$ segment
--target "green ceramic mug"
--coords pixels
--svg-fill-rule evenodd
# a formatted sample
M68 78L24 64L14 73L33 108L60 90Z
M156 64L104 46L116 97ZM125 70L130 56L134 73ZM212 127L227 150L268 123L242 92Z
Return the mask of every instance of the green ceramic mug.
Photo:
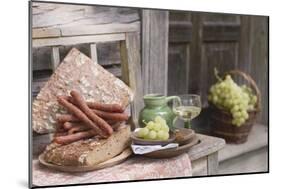
M180 98L177 96L167 96L169 97L159 94L148 94L143 97L143 98L145 106L140 112L139 117L139 125L140 127L144 127L146 122L147 124L149 121L153 121L156 116L160 116L164 119L166 120L167 124L170 128L172 128L175 122L177 117L174 113L172 109L168 106L168 102L173 99L179 100L180 102Z

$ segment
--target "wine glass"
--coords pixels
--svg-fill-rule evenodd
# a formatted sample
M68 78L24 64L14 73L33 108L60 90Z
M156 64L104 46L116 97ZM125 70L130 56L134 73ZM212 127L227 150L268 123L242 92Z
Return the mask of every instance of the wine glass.
M201 103L200 96L195 94L186 94L184 95L179 95L181 101L175 100L173 100L173 110L176 115L181 119L184 121L184 127L190 129L191 127L191 120L198 116L200 114L201 110Z

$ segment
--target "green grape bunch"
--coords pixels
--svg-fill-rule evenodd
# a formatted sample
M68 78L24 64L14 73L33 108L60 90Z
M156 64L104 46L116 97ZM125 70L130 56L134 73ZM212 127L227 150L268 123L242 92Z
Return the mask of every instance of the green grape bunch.
M226 75L224 79L219 78L219 77L216 72L215 74L218 80L215 84L210 87L208 98L209 102L210 102L219 108L223 109L231 113L233 119L232 120L232 124L237 126L239 127L243 125L249 117L248 111L254 110L257 102L257 96L253 93L252 89L248 87L245 85L240 86L234 82L230 75Z
M147 125L143 128L140 128L137 132L137 137L145 139L154 140L168 140L169 138L169 128L167 124L165 119L164 119L160 116L156 116L153 121L149 121L148 123L144 123Z

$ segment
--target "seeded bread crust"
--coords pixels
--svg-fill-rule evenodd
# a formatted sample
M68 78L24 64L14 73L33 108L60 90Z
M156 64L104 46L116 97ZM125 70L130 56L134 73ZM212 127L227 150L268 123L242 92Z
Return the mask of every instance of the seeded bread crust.
M41 90L32 104L32 110L33 130L38 133L42 134L54 132L57 126L56 123L56 116L67 113L67 111L57 103L57 95L69 95L71 90L77 90L87 101L100 102L109 104L116 103L126 108L133 99L133 94L130 88L122 81L109 72L76 49L74 47L64 59L52 75L49 80Z
M54 143L49 144L44 152L44 158L47 162L58 165L67 166L88 166L95 165L108 160L114 157L119 154L130 145L130 126L126 125L123 125L116 131L107 139L101 139L93 138L84 140L80 140L67 145L61 145Z

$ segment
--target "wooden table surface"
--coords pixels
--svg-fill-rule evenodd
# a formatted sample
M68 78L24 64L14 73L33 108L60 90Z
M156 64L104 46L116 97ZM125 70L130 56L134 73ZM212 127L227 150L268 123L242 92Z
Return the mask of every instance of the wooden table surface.
M212 175L217 174L218 170L218 151L222 149L225 145L224 139L219 138L205 135L201 134L197 134L200 141L200 143L193 147L187 152L188 156L184 155L184 154L174 158L170 158L166 160L152 159L148 165L152 163L156 166L157 164L159 170L167 169L171 171L165 172L161 171L157 177L160 175L161 178L179 177L194 176L201 176ZM68 181L75 182L72 176L68 174L54 171L39 165L36 156L34 156L33 163L33 183L38 186L46 184L55 185L60 183L60 177L64 181L60 184L69 184ZM107 180L97 179L96 175L93 180L92 173L87 173L81 177L75 174L75 180L79 179L78 183L83 181L87 183L92 182L96 182L109 181ZM177 170L173 169L176 167L169 169L171 162L174 162L173 165L179 164ZM134 161L135 157L132 157L127 160L130 165L129 162ZM104 168L101 175L108 174ZM138 180L143 179L143 175L138 175ZM46 177L50 177L48 183L46 183ZM138 160L134 162L142 163ZM165 163L162 161L170 161ZM150 172L145 175L150 175ZM151 159L149 158L142 158L145 159ZM148 160L141 160L144 161L150 161ZM192 167L192 173L191 170L191 165ZM49 183L52 179L53 181ZM119 165L122 166L122 164ZM144 164L141 165L144 166Z
M200 140L200 143L189 150L188 154L192 162L193 174L193 176L199 176L214 175L218 173L218 153L225 145L225 140L221 138L205 135L201 134L197 134Z

